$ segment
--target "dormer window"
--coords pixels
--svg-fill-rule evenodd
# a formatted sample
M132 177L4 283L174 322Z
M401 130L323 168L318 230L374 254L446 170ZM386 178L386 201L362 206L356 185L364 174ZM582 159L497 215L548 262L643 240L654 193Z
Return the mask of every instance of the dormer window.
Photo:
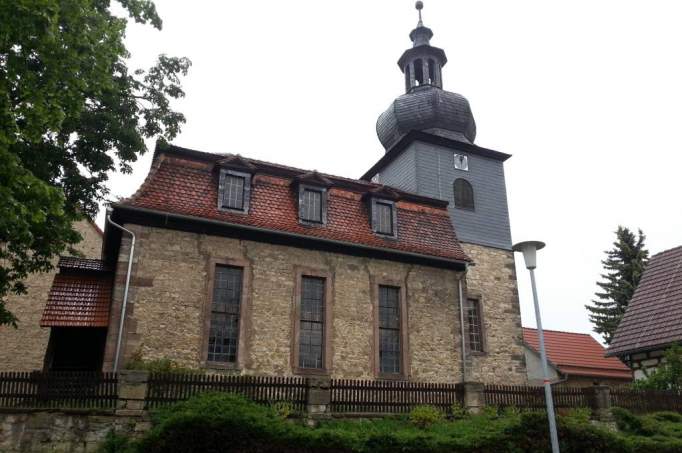
M372 217L372 230L377 234L385 236L396 237L397 233L397 218L395 202L390 200L380 199L373 198L371 203Z
M227 169L221 169L220 173L219 192L219 209L243 213L247 213L250 199L251 174Z
M244 193L245 181L245 177L228 174L225 178L225 187L223 197L223 207L231 209L243 210Z
M325 225L327 222L327 201L328 189L332 184L328 178L316 171L312 171L299 176L294 179L294 187L297 187L298 193L298 207L299 223L306 225Z
M301 185L299 189L299 216L301 221L321 224L326 223L326 189Z
M375 227L377 233L389 235L393 235L393 209L394 207L392 203L381 202L377 202L375 205L376 224Z

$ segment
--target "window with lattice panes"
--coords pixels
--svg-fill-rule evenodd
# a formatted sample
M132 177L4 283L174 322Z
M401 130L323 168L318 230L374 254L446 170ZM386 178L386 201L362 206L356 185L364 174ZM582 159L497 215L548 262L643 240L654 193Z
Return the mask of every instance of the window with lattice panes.
M325 297L325 279L320 277L303 276L301 280L301 289L299 331L299 360L298 367L307 369L324 369L324 341Z
M465 309L465 321L467 325L467 339L469 350L472 352L484 352L484 348L483 331L480 300L471 298L466 300Z
M318 223L323 223L323 190L307 189L302 189L300 197L300 212L301 220Z
M376 202L375 205L376 232L381 234L392 235L394 231L393 224L393 210L394 206L391 204L380 202Z
M379 365L381 373L394 374L399 374L402 368L401 357L401 343L400 338L401 334L400 327L401 323L400 316L400 289L396 287L386 286L380 285L378 289L379 321Z
M242 210L244 207L244 196L245 178L240 176L230 175L226 175L225 177L223 197L223 207L231 209Z
M215 267L213 295L211 310L210 328L208 342L208 361L217 362L234 363L237 359L237 355L239 339L239 328L242 291L243 268L219 265Z

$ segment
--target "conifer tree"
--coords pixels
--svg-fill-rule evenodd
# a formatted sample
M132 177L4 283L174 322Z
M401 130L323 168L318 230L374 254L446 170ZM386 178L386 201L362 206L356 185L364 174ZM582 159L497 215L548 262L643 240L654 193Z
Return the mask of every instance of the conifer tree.
M592 305L586 305L590 320L594 325L594 331L602 335L606 344L610 343L638 284L648 259L648 252L645 247L645 235L639 229L637 236L627 228L619 226L616 232L616 240L613 244L614 248L605 252L607 257L602 262L605 272L601 275L602 281L596 283L601 290L595 293L597 300L592 300Z

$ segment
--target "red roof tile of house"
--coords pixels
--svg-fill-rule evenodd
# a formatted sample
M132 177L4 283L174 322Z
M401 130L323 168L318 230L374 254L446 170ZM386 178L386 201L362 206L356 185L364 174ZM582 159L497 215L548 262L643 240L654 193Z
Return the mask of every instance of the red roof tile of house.
M617 329L608 351L608 355L620 355L661 348L682 340L682 246L656 254L651 257L635 292Z
M112 280L110 275L101 273L84 275L56 274L40 324L43 327L107 327L109 320L109 310L112 287Z
M544 330L545 346L548 360L562 373L572 375L632 379L632 371L618 359L614 357L605 357L606 349L589 334ZM523 336L526 344L539 353L539 342L537 330L530 328L523 328Z
M218 209L218 173L216 163L227 155L211 154L171 147L172 152L158 151L148 177L135 195L117 205L221 221L233 225L241 225L303 236L435 257L452 261L470 261L458 242L444 202L398 191L401 200L396 203L398 213L397 238L386 238L373 233L365 197L372 190L381 189L382 185L328 175L319 175L331 181L328 197L327 225L313 226L301 224L298 220L297 195L291 185L296 177L306 175L308 171L250 159L240 158L256 167L251 190L251 196L248 215Z
M108 270L105 264L102 260L67 256L60 256L58 267L63 271L67 270L84 271L106 271Z

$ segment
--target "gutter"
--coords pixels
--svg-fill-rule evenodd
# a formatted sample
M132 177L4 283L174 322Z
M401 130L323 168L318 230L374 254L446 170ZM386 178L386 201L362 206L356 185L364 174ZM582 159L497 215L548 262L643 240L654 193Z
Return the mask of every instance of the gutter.
M467 360L466 349L464 315L463 282L469 267L465 264L464 272L460 276L457 282L458 284L460 320L461 341L462 359L462 381L463 383L467 382L466 369L466 358Z
M109 207L107 210L107 220L110 224L124 232L130 234L132 239L130 248L123 300L119 322L119 325L113 369L114 373L118 371L123 335L130 281L132 270L132 266L135 247L135 234L131 231L116 223L111 218L112 211Z
M174 219L188 221L196 223L243 230L257 233L273 235L281 237L322 243L347 248L352 248L370 252L375 252L418 259L439 264L449 268L461 268L466 269L467 261L439 257L394 249L391 249L331 239L315 237L289 232L234 223L182 214L177 214L151 209L119 204L112 204L112 207L127 211L159 216L164 219L166 225L169 219Z

